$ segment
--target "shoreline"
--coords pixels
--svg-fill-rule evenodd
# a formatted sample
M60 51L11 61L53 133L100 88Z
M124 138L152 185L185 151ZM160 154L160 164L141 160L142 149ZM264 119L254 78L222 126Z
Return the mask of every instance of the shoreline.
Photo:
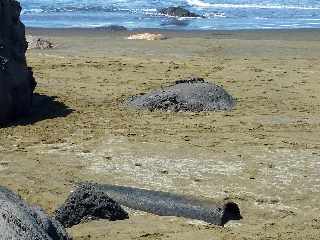
M60 36L62 37L78 35L87 35L93 34L98 36L101 35L124 35L131 34L148 32L165 34L169 37L196 37L194 36L203 37L210 37L226 39L230 38L241 39L260 40L258 39L273 40L289 40L318 41L320 38L320 28L310 28L288 29L253 29L231 30L187 30L177 29L145 28L128 29L127 31L106 31L102 28L50 28L30 27L26 27L26 34L53 36Z

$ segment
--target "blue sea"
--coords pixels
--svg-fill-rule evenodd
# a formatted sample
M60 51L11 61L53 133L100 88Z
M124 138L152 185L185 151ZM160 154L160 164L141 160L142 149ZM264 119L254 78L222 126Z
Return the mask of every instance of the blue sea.
M49 27L58 28L79 27L88 28L112 25L121 25L130 29L141 28L161 28L165 29L200 30L258 29L320 28L320 0L55 0L20 0L23 8L22 15L22 19L26 26L39 27ZM205 18L178 18L160 15L158 10L170 6L181 6L191 11L205 16Z

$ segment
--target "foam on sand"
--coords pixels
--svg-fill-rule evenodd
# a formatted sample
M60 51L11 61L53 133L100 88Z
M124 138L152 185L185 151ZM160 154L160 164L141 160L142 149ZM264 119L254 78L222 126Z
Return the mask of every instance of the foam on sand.
M162 34L145 33L140 33L142 34L135 34L131 35L126 39L133 40L147 40L151 41L156 40L164 40L168 38L166 37Z

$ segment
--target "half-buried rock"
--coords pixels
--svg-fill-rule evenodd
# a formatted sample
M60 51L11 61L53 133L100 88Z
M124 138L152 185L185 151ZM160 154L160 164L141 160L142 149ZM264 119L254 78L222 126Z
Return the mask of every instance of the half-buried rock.
M205 81L201 78L193 78L188 80L182 80L176 81L174 85L142 95L132 97L128 99L127 106L139 109L146 109L152 111L157 110L178 112L183 111L199 112L204 111L230 111L235 105L235 99L230 95L220 86Z
M119 204L114 201L105 193L94 186L90 184L81 184L76 190L72 192L64 204L60 208L56 210L56 219L60 222L66 227L71 227L80 223L87 220L100 219L106 219L112 221L128 219L128 214L123 210Z
M41 208L37 207L31 207L26 203L17 195L11 191L6 188L0 186L0 239L3 240L68 240L70 239L67 234L63 226L59 222L45 214Z

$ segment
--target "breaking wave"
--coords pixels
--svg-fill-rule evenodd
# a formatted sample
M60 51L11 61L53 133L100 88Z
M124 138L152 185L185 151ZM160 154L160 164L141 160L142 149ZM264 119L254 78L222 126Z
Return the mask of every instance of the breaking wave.
M291 9L310 10L320 10L320 7L304 6L297 5L271 4L240 4L242 3L236 4L229 4L225 3L225 4L214 3L210 3L204 2L200 0L187 0L187 3L192 6L196 7L207 8L245 8L264 9Z
M22 15L22 19L26 26L41 27L82 27L103 26L113 24L118 25L122 25L128 28L160 28L183 29L247 29L270 28L320 28L320 22L316 20L320 15L320 0L314 0L210 0L115 0L48 0L20 0L23 8ZM169 6L181 6L199 15L205 16L205 18L182 19L178 18L174 19L161 15L158 10Z

